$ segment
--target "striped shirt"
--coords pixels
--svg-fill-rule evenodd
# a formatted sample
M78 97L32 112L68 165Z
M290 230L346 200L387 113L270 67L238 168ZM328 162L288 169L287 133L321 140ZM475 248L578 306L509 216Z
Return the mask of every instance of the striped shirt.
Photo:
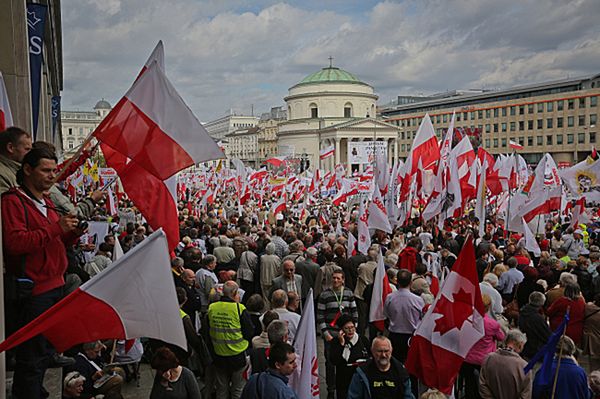
M331 287L320 294L317 301L316 322L322 333L328 332L332 335L336 336L338 330L337 326L333 327L330 324L338 317L338 313L341 309L340 313L349 314L357 323L358 319L358 311L352 291L344 287L340 298L340 292L335 293Z

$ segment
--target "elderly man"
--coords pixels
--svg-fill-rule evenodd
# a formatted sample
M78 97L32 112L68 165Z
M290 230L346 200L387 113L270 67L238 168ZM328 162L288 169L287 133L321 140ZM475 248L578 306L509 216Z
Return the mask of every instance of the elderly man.
M182 276L184 269L184 261L181 257L175 257L171 259L171 269L174 281L175 286L178 287L184 288L185 282L184 284Z
M499 349L494 353L487 356L482 365L480 373L480 379L479 392L482 399L526 399L531 398L532 384L532 373L524 374L524 368L528 363L519 356L527 340L526 334L516 329L513 329L508 332L505 342L505 347Z
M296 273L302 276L303 282L301 295L303 304L308 294L310 288L315 286L316 279L320 269L319 265L316 263L318 254L317 250L313 247L311 247L306 250L305 256L306 255L305 259L299 260L295 263L296 267Z
M408 343L422 317L423 311L425 304L423 299L419 296L414 294L410 291L410 287L412 278L412 273L405 269L403 269L398 272L397 278L398 290L388 295L385 301L383 310L385 316L390 322L389 326L390 338L395 349L394 357L404 363L408 353Z
M217 263L219 268L223 267L235 259L235 252L233 248L228 245L229 239L222 235L219 239L219 246L213 249L213 255L217 258Z
M295 273L295 266L294 262L290 260L283 261L283 273L281 276L277 277L272 280L271 288L271 292L280 289L286 292L286 293L292 291L300 294L302 291L303 280L301 275Z
M268 344L260 347L249 350L249 354L252 370L252 374L258 373L267 370L269 349L273 344L278 343L285 342L287 343L291 341L289 337L288 329L288 325L284 320L275 319L271 321L266 329L266 333L268 340Z
M271 304L273 311L277 312L279 316L279 319L284 321L288 323L289 340L293 342L300 320L300 315L296 313L292 312L287 309L288 301L288 297L287 292L281 289L276 289L272 295Z
M522 351L523 358L529 359L533 357L547 342L551 334L551 332L542 309L546 300L545 295L540 292L534 291L529 296L528 303L520 309L518 323L519 327L527 336L527 342Z
M369 306L364 299L363 294L367 286L373 283L374 277L374 272L377 267L377 259L379 252L379 245L372 245L367 254L368 261L358 266L358 277L354 294L357 303L359 315L357 330L359 335L363 335L368 322L368 308Z
M496 319L498 315L500 315L503 313L504 309L502 305L502 298L500 294L496 289L498 282L498 277L493 273L487 273L483 278L483 280L480 284L480 290L482 295L486 294L490 297L491 301L491 305L489 310L489 314L492 318Z
M261 256L260 265L260 280L263 297L266 303L270 303L269 295L271 290L273 279L281 275L281 259L275 254L276 246L272 243L268 243L265 248L265 254Z
M240 299L238 285L232 281L226 281L223 286L223 295L220 301L210 304L208 311L208 329L213 346L217 399L239 399L245 382L243 375L246 364L245 352L253 336L254 328L250 316L246 310L244 305L239 303Z
M401 362L392 357L393 350L392 345L389 339L383 336L376 336L372 342L371 351L373 358L363 365L358 367L351 380L348 392L348 399L402 398L403 399L414 399L408 372L405 369Z
M518 261L513 256L507 260L507 265L509 268L509 270L501 275L498 284L498 288L503 298L507 301L512 301L515 288L519 284L523 281L524 277L523 273L517 269Z

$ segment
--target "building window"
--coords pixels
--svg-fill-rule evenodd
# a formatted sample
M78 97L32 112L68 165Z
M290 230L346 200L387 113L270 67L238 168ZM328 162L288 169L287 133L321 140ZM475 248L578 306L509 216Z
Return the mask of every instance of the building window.
M461 114L459 113L457 113L455 117L457 122L461 121Z
M502 117L506 117L507 115L507 109L508 108L504 107L502 109Z
M579 115L578 118L578 126L584 126L585 124L585 115Z
M539 146L543 145L543 137L541 136L537 136L537 145Z
M556 137L556 144L558 145L562 145L563 143L563 136L562 134L558 134Z
M528 136L527 140L527 144L529 147L533 146L533 136Z
M592 144L596 143L596 133L594 132L590 132L589 135L589 142Z
M590 126L596 125L597 121L597 115L595 114L590 114L589 116L589 120Z
M529 114L533 114L534 112L534 105L532 104L528 104L528 112Z
M574 134L567 134L567 144L573 144L574 142Z
M537 122L537 129L539 130L543 129L543 121L542 119L538 119Z
M406 144L402 144L401 147L401 151L405 152L406 150Z
M496 123L492 126L494 126L494 132L497 133L498 131L498 124Z
M553 128L553 119L551 118L547 118L546 123L546 127L549 129Z
M83 134L83 129L81 126L79 129L79 134Z
M490 148L490 139L485 139L485 146L486 148Z
M311 116L311 118L318 118L318 108L316 104L312 103L309 105Z
M586 106L586 100L584 96L583 98L579 98L579 108L585 108Z
M518 141L520 145L524 145L524 137L520 137L519 136Z
M73 128L68 128L68 133L69 135L73 135Z
M490 124L486 124L485 127L485 131L486 133L490 133L491 131L491 126Z
M538 103L537 106L537 112L539 113L543 112L544 108L544 104L542 103Z
M547 109L546 107L547 112L553 112L554 108L554 104L551 100L550 102L547 102L546 105Z
M525 109L524 111L524 105L520 105L522 106L519 106L519 115L524 115L525 111L524 113Z
M69 149L73 149L74 147L74 142L70 141L68 143L68 147Z
M485 112L486 118L490 118L491 117L491 113L490 109L489 109L485 110Z
M352 116L352 112L353 108L351 103L346 103L344 106L344 117L347 118L351 118Z
M574 117L572 116L568 116L568 120L567 125L569 127L573 127L574 125Z
M401 140L404 140L405 138L405 133L403 130L401 133Z
M470 119L473 120L475 119L475 112L470 112Z
M510 109L510 114L511 116L515 116L516 114L516 108L515 106L511 106Z
M444 114L442 118L443 119L443 123L446 123L447 121L448 114Z
M569 99L568 102L568 110L573 110L574 108L574 101L573 99Z
M506 123L502 123L501 128L503 129L500 131L505 132L507 131L507 125Z
M562 111L564 107L564 102L563 100L559 100L558 102L557 100L557 109L558 111Z
M516 122L510 122L510 131L516 131Z
M534 123L533 120L528 120L528 130L533 130Z
M590 97L590 107L596 107L598 102L597 100L598 98L597 96L594 96Z
M501 141L502 147L506 147L507 145L507 140L506 138L502 138Z
M493 147L496 148L498 147L498 140L499 139L495 138L493 140Z
M558 117L557 120L557 128L562 128L563 126L563 119L562 117Z
M522 131L524 130L524 121L519 121L519 130Z
M483 110L479 110L478 113L478 119L483 119Z
M578 133L578 144L584 144L585 142L585 133Z
M498 116L498 108L495 108L493 111L494 118L497 118Z
M546 138L546 144L548 145L552 145L553 143L553 136L551 135L547 135Z
M438 123L438 125L441 121L441 115L438 115L434 118L436 119L436 123Z
M468 120L468 112L463 112L463 120L466 121Z

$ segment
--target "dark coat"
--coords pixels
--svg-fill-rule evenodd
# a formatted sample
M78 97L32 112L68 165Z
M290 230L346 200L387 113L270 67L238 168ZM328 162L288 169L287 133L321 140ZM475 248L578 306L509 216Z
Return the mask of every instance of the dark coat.
M527 336L527 341L521 354L525 358L532 358L546 343L551 334L550 328L546 322L545 318L539 311L539 309L528 304L523 307L520 310L518 322L519 327Z

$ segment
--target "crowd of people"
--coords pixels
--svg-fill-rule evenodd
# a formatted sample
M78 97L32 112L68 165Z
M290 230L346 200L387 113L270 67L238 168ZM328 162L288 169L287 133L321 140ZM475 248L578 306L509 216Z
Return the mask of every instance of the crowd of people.
M325 365L324 397L341 399L392 398L444 398L441 392L425 386L404 367L415 331L439 292L469 235L475 237L477 273L485 311L484 337L474 344L464 360L455 385L455 398L546 398L595 398L600 397L600 220L572 226L568 215L546 214L545 233L537 236L542 255L536 257L525 248L523 235L507 231L501 214L488 213L482 237L472 213L445 221L443 230L416 215L390 234L377 230L372 232L371 245L364 255L348 245L350 235L357 236L357 202L334 206L329 199L318 199L314 211L302 216L293 200L284 213L273 214L267 205L277 200L266 193L263 206L251 201L232 212L228 204L237 202L234 190L223 190L214 201L192 216L186 202L194 195L188 192L179 204L180 242L172 253L171 270L177 297L188 348L143 338L130 345L121 341L88 342L59 355L41 335L25 343L7 357L14 374L12 397L32 399L49 397L43 383L47 368L63 367L63 398L121 398L123 384L140 379L136 363L147 359L155 373L150 398L296 398L298 394L287 384L298 366L294 343L306 302L314 302L316 334L321 338ZM52 145L32 141L29 134L14 127L0 133L0 191L2 195L3 250L6 268L5 283L6 326L9 333L34 319L84 282L94 278L110 265L116 250L129 251L153 232L125 197L120 200L119 210L136 215L135 222L106 213L102 191L91 191L84 200L74 204L56 182L57 158ZM556 348L552 377L559 368L556 386L539 373L540 363L527 375L523 370L528 361L544 347L553 332L569 313L568 325ZM384 332L368 321L378 257L382 256L391 292L386 298L383 311L386 319ZM87 220L105 220L110 225L109 234L94 244L85 239ZM325 208L327 217L319 217Z

